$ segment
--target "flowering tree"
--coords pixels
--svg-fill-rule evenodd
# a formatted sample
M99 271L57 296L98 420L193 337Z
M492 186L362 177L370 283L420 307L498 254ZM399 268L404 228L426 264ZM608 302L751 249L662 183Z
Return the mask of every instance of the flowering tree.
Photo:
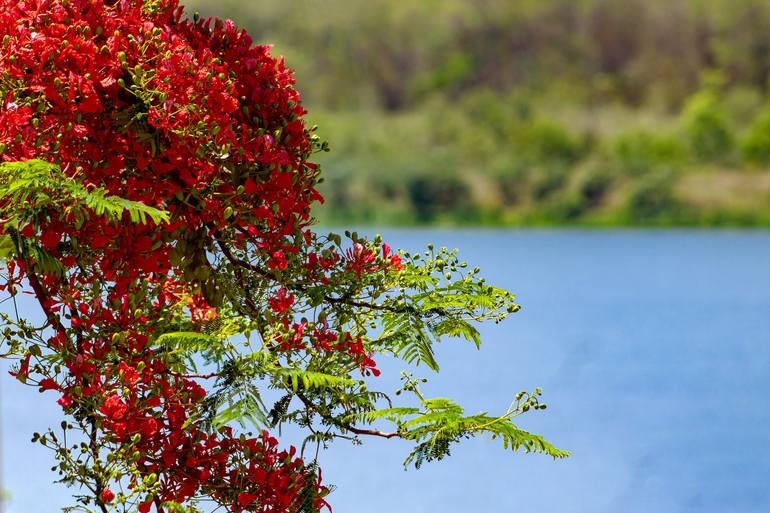
M45 315L43 324L3 314L3 356L17 360L13 374L22 382L56 394L66 420L33 440L53 450L61 482L77 488L72 512L148 511L314 512L327 505L319 468L302 453L337 438L401 438L415 442L406 464L441 459L460 438L486 434L501 438L505 446L562 457L567 454L511 423L518 414L540 408L539 391L519 393L503 415L467 415L451 400L424 398L418 378L402 375L403 405L378 389L376 355L390 355L438 371L432 345L442 336L463 337L478 346L477 321L500 320L518 309L510 292L490 286L447 249L412 255L394 251L381 240L312 232L311 204L318 201L319 168L309 159L327 147L301 119L305 113L287 67L228 21L187 19L176 0L0 0L0 251L5 262L1 290L13 300L22 288L30 288ZM269 430L290 422L308 431L302 449L282 449Z

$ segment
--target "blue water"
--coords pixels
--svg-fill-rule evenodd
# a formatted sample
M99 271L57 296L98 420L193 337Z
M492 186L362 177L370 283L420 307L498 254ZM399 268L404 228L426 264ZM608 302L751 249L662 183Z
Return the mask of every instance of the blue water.
M646 232L516 231L387 231L383 235L395 245L415 251L430 242L462 249L461 256L480 266L489 281L515 291L524 309L502 324L483 327L484 345L480 352L458 341L448 341L438 349L443 372L430 380L427 395L455 397L472 410L504 411L516 391L542 386L550 409L523 417L520 424L574 453L565 461L507 452L490 440L468 441L454 450L450 459L405 472L400 465L407 447L399 442L374 440L359 448L340 442L321 456L326 480L338 486L331 498L335 513L530 513L654 513L704 512L767 513L770 509L770 232ZM51 484L49 453L29 445L29 433L59 422L53 396L40 397L5 376L1 377L5 484L12 494L11 513L48 513L66 504L67 491Z

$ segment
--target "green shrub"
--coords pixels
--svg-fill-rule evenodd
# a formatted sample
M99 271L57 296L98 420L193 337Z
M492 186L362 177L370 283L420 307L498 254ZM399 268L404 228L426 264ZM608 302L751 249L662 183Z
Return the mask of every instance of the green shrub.
M761 91L755 87L748 85L737 85L725 93L722 103L725 112L734 128L747 126L752 122L755 117L757 112L762 108L764 100Z
M699 92L690 97L684 108L682 118L684 130L694 157L701 162L723 162L731 158L734 148L734 142L726 115L720 103L717 93L710 89Z
M770 104L763 109L759 113L749 128L741 142L741 151L745 161L752 164L766 166L770 163Z
M542 120L536 120L529 123L523 124L519 129L514 131L511 136L511 143L522 155L536 163L559 163L567 165L575 163L581 157L582 147L578 139L560 125L553 122Z
M580 178L577 185L577 196L582 204L584 204L586 208L591 209L599 207L604 201L612 187L616 177L610 172L603 168L595 168Z
M531 194L534 201L541 201L546 199L566 186L569 173L568 169L561 166L548 166L531 170Z
M506 160L505 165L498 168L493 171L493 180L499 191L503 204L507 206L513 206L522 203L526 197L528 189L528 179L529 171L527 165L520 160L512 156Z
M615 157L618 161L622 172L637 175L646 173L662 165L668 167L676 167L685 160L686 150L674 136L663 134L657 134L647 131L635 131L620 135L614 142L612 150Z
M670 222L677 212L680 206L673 192L673 176L669 173L661 173L638 180L635 184L627 199L626 206L626 214L629 222L633 224L653 224Z
M409 177L407 184L407 193L417 222L422 223L434 221L443 217L451 217L462 212L468 213L472 209L470 190L466 183L456 176L447 176L425 175Z
M546 204L539 211L540 217L549 223L555 223L560 224L576 222L580 217L584 215L587 209L586 205L580 197L573 195L569 195Z

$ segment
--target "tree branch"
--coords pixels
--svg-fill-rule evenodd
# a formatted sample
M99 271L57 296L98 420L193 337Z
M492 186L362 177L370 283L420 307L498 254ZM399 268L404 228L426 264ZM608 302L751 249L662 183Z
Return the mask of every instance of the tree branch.
M357 435L374 436L388 439L396 437L401 437L403 433L398 431L392 432L387 432L371 429L358 428L344 423L332 416L321 412L317 406L308 398L300 392L296 392L297 397L300 399L307 408L315 412L325 420L340 429L346 431L353 433Z
M260 267L243 260L235 256L221 239L221 235L217 233L216 238L217 244L225 257L232 265L254 272L270 280L295 292L307 292L308 288L306 286L294 283L287 284L282 282L272 273ZM394 313L419 313L416 308L407 306L399 307L357 301L342 297L335 297L324 294L323 299L326 303L335 304L339 304L373 310L388 311ZM437 309L431 309L430 313L442 313Z

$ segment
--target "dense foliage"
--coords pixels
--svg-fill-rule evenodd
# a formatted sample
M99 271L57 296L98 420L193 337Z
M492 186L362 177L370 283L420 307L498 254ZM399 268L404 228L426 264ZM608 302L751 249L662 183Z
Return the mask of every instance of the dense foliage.
M31 291L45 314L42 324L3 313L2 355L19 361L13 373L22 382L56 394L66 418L59 427L32 439L53 450L60 481L77 489L73 511L194 511L311 512L326 506L327 489L308 447L324 445L336 438L360 439L365 436L406 439L416 443L406 462L417 465L444 457L458 440L487 433L507 447L565 457L566 453L511 423L520 414L542 407L539 390L518 393L503 415L469 414L449 399L424 397L420 379L404 373L400 404L377 387L377 355L389 355L438 371L433 345L442 337L461 337L479 346L475 321L500 320L519 309L510 293L489 285L447 249L412 255L394 251L378 238L369 241L353 233L323 236L312 230L311 204L318 201L319 168L308 159L326 147L307 125L290 70L230 21L187 19L176 0L0 0L0 215L2 219L3 295L14 302L21 291ZM282 449L271 432L285 423L294 423L308 431L303 447Z
M364 3L328 0L320 11L316 0L254 0L190 0L190 5L204 12L242 19L258 40L273 42L300 67L300 84L311 111L335 151L321 157L327 181L319 187L329 201L317 212L323 222L343 224L352 220L376 225L426 223L479 224L770 225L770 175L767 171L767 127L760 118L767 104L770 4L762 0L462 0L426 1L372 0ZM669 199L648 210L651 186Z

